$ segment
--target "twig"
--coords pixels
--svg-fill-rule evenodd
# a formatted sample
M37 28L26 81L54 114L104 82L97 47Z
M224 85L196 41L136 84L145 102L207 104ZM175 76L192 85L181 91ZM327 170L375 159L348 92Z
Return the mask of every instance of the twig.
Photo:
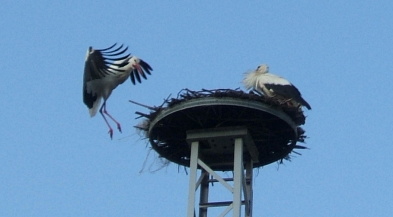
M131 100L128 101L130 102L137 105L147 108L151 110L159 110L155 107L153 107L139 103Z

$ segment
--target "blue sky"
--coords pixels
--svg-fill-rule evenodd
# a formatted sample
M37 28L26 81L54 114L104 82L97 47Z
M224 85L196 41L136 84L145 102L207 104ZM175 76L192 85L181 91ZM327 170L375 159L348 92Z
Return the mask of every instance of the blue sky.
M132 128L141 120L136 120L135 111L147 112L144 108L128 103L129 99L150 105L160 105L169 94L175 95L184 87L192 90L241 87L242 74L262 63L268 63L272 72L285 77L298 87L314 110L304 112L308 118L305 126L308 150L283 165L272 164L255 171L254 188L254 216L391 216L393 212L393 171L391 165L392 143L389 136L393 129L393 88L391 84L393 76L393 3L389 1L255 1L246 3L202 1L194 2L141 1L135 2L115 0L110 2L88 1L14 1L4 0L0 8L1 20L0 56L3 79L0 85L1 100L0 149L0 216L185 216L188 190L188 174L173 164L155 173L149 172L160 166L154 153L149 154L149 144ZM122 123L123 133L115 132L113 141L109 139L106 126L101 117L90 118L82 99L82 80L85 54L88 46L104 48L116 42L123 43L129 46L131 52L147 62L155 69L147 81L135 86L128 82L117 88L108 102L108 110Z

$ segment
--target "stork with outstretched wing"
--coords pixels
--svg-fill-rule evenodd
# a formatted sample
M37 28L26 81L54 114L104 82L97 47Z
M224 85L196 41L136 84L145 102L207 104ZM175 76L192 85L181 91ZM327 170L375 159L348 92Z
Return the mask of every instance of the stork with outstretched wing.
M113 90L119 85L125 82L130 77L132 83L135 84L137 80L140 84L142 80L141 78L147 79L146 74L151 74L152 69L150 65L137 57L130 54L124 54L129 48L122 45L118 46L115 44L105 49L94 49L90 46L88 49L85 61L83 84L83 101L88 108L91 117L95 116L98 109L100 107L99 111L104 119L109 128L109 132L111 139L113 136L113 130L105 116L106 115L117 124L117 128L121 133L121 124L113 118L107 111L106 107L106 103ZM101 106L101 98L103 98L103 102Z

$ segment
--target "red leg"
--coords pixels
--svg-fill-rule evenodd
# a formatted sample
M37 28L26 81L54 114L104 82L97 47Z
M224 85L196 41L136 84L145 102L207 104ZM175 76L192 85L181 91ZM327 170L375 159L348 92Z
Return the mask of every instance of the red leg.
M104 102L99 111L101 114L107 125L109 129L108 133L110 134L110 138L112 139L113 135L113 130L105 117L102 111L104 107L104 112L105 114L105 110L106 102Z
M120 131L118 132L122 132L120 123L118 122L107 112L106 107L106 103L104 102L103 112L116 123L117 127L117 129Z

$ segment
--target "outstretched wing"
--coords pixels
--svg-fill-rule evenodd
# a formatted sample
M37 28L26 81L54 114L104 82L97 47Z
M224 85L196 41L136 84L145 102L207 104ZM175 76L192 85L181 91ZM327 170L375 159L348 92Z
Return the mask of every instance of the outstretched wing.
M86 83L92 80L100 79L108 75L115 74L118 72L122 72L124 70L119 69L122 65L122 60L126 60L130 55L130 54L123 56L119 56L126 52L128 48L121 45L117 48L115 48L117 44L116 43L111 46L107 48L103 49L94 49L91 47L88 49L85 61L84 75L83 80L83 100L88 108L92 108L94 103L97 99L97 96L93 94L91 90L88 90Z

